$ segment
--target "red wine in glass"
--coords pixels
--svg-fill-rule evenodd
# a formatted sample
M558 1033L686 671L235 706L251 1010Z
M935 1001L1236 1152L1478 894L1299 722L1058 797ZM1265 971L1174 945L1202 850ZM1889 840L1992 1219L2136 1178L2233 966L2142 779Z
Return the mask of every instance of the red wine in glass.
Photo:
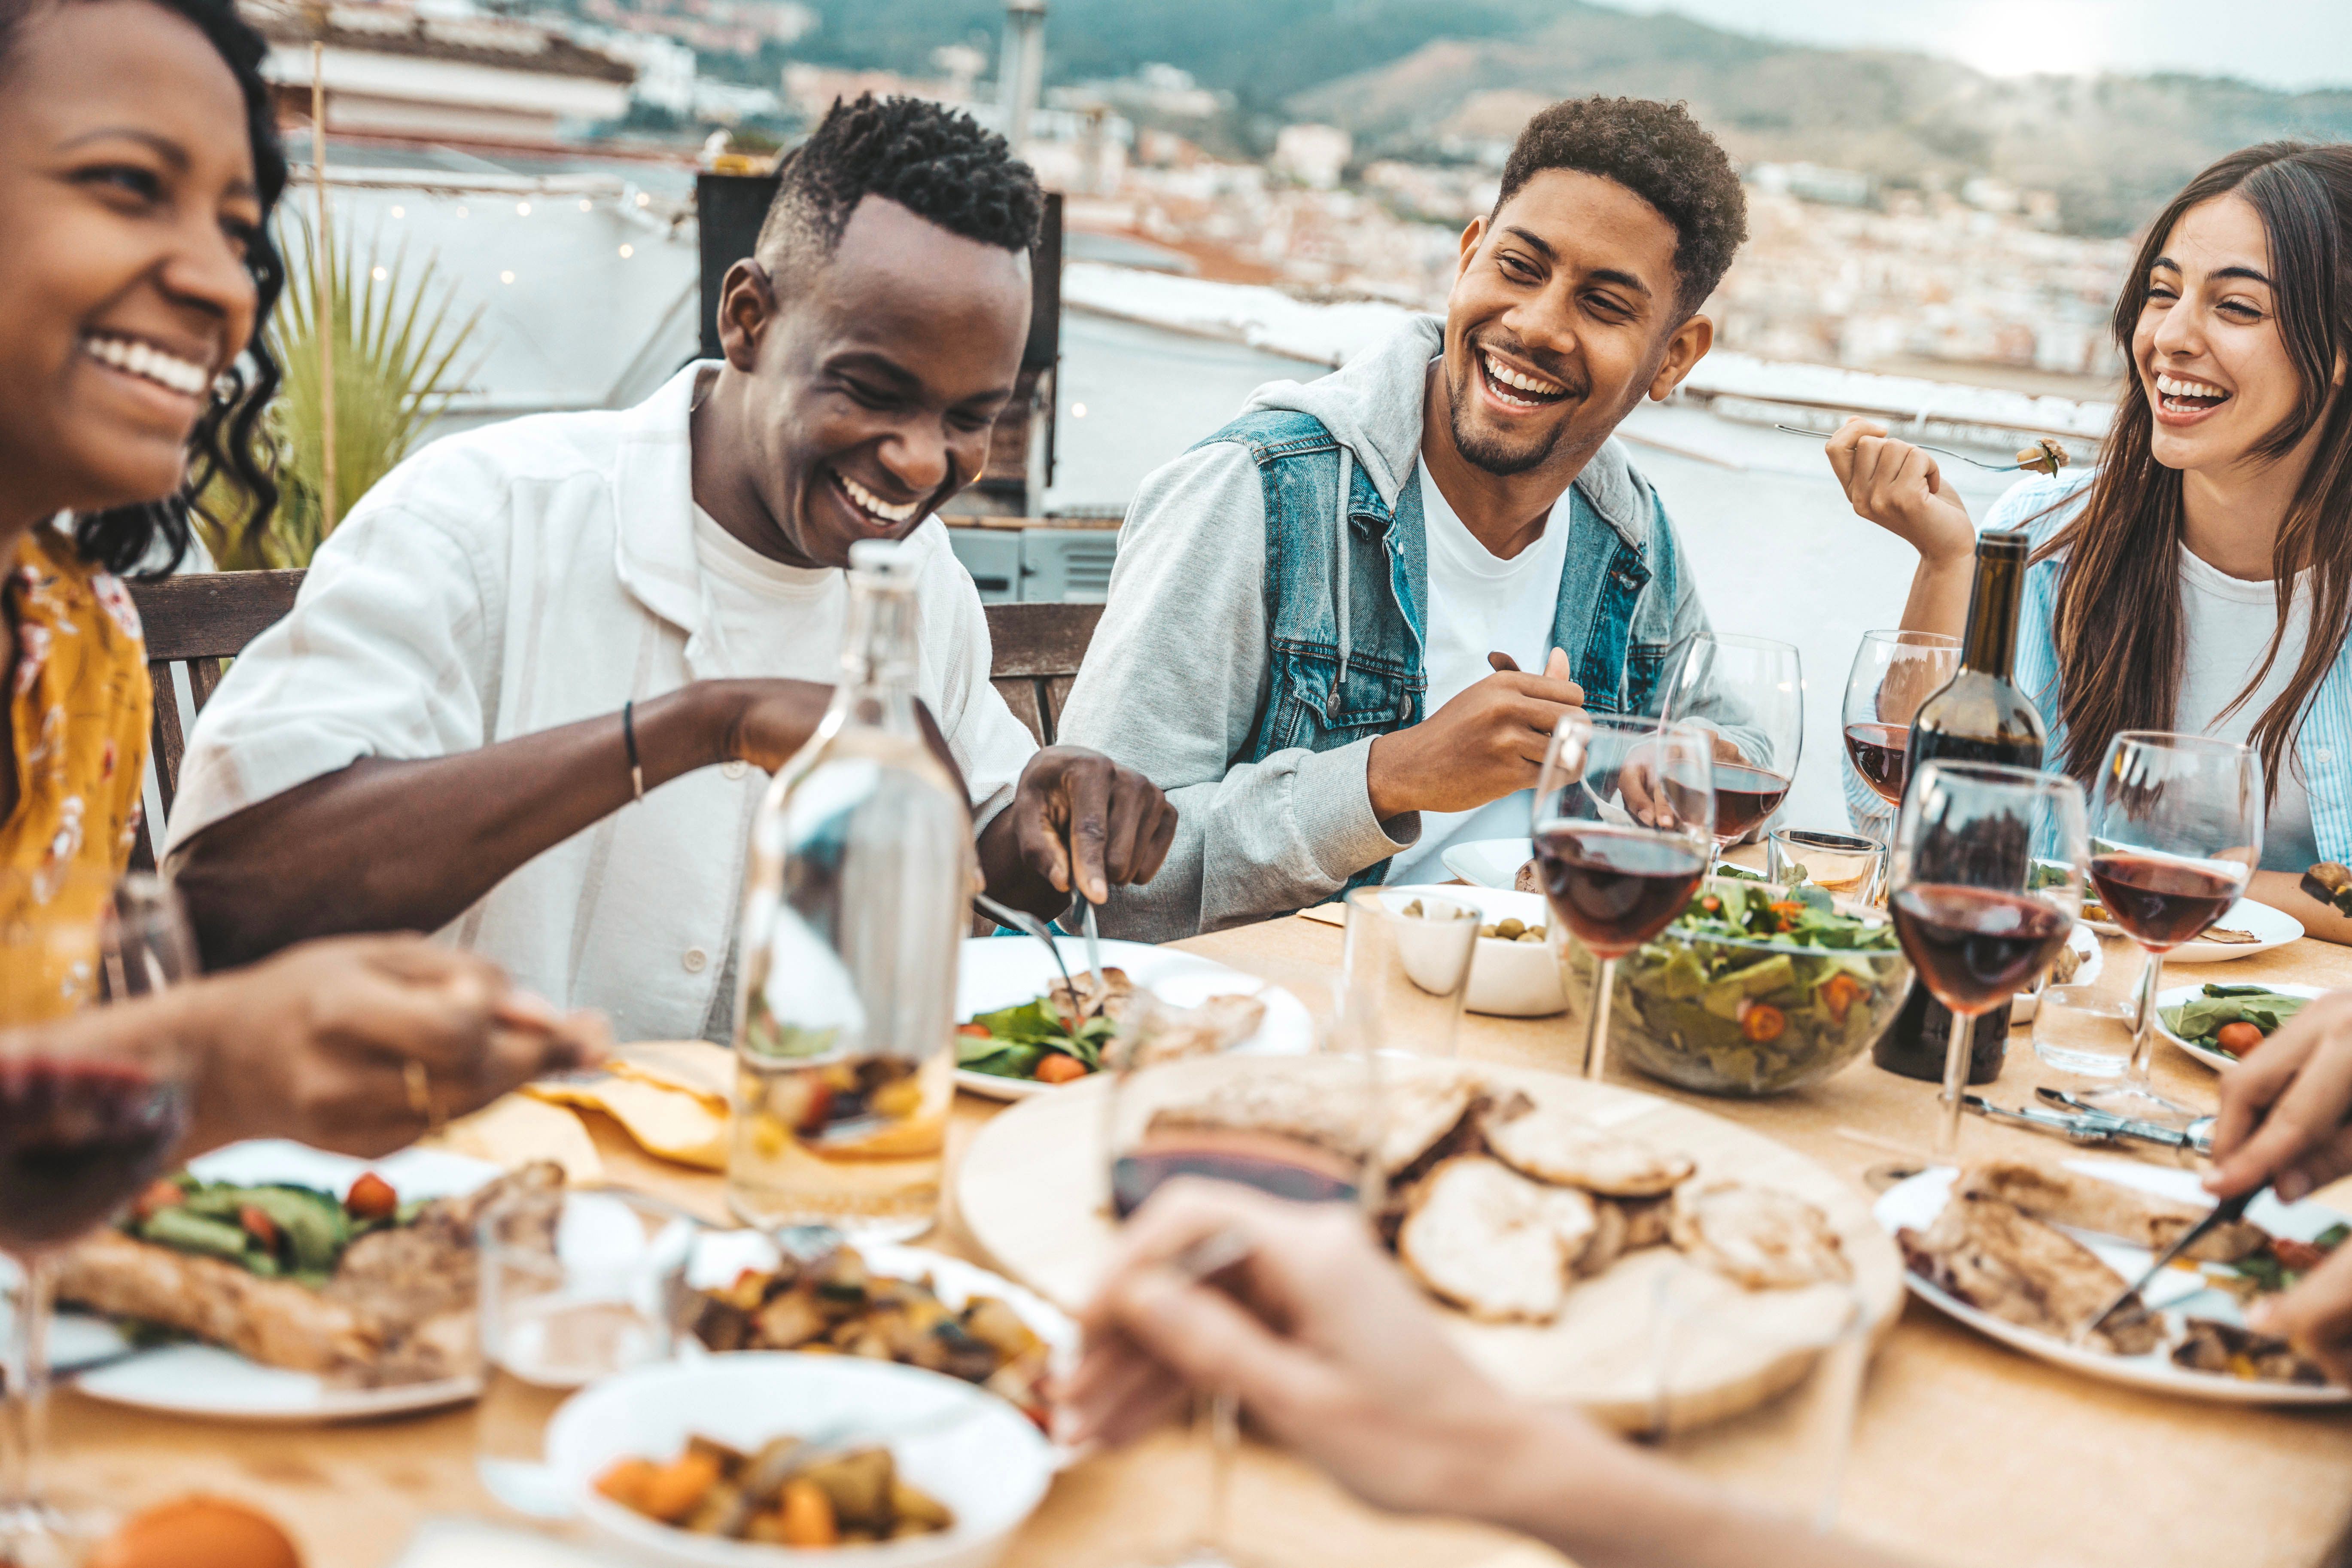
M1622 957L1654 936L1685 909L1706 869L1707 856L1688 840L1634 826L1578 820L1549 823L1534 836L1535 857L1549 903L1557 915L1591 952L1604 958Z
M1845 747L1860 775L1874 792L1889 805L1899 805L1904 791L1909 731L1907 726L1872 722L1848 724L1844 730Z
M157 1174L183 1131L187 1111L180 1087L135 1067L102 1061L28 1057L0 1060L0 1249L19 1257L68 1242L100 1225Z
M1713 769L1715 806L1714 835L1719 843L1727 844L1740 838L1776 811L1791 786L1789 778L1751 765L1717 761Z
M2066 913L2042 900L2018 894L1963 885L1920 883L1898 890L1890 901L1890 912L1903 947L1931 993L1955 1013L1973 1016L2012 995L2042 972L2067 941L2074 922Z
M1358 1194L1358 1163L1315 1146L1278 1135L1237 1130L1191 1128L1148 1135L1142 1143L1115 1160L1110 1176L1114 1211L1122 1221L1133 1215L1161 1184L1181 1176L1196 1176L1239 1184L1292 1202L1317 1203L1353 1202Z
M2243 878L2158 856L2116 851L2092 858L2090 875L2116 923L2147 948L2167 950L2196 936L2221 917L2237 900Z

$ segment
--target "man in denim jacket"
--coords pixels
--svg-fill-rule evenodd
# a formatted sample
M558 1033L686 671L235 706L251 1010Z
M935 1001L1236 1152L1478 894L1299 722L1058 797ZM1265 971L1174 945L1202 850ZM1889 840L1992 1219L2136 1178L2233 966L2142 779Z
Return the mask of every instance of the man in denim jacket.
M1667 648L1708 626L1665 510L1611 433L1641 398L1668 395L1710 347L1713 323L1698 313L1745 237L1744 196L1723 151L1678 105L1596 98L1557 104L1531 121L1508 158L1496 210L1468 225L1445 319L1421 318L1323 381L1261 387L1238 418L1146 479L1127 516L1108 607L1062 720L1061 739L1101 751L1160 784L1180 813L1176 842L1156 880L1116 890L1103 923L1119 935L1158 942L1288 912L1365 882L1444 879L1437 852L1447 843L1527 834L1527 795L1560 714L1641 710L1653 702Z

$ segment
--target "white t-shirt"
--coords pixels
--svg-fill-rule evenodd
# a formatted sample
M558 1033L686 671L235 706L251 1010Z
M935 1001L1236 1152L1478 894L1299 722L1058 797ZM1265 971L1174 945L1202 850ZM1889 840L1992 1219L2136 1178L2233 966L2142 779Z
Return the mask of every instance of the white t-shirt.
M1423 464L1417 464L1426 543L1428 600L1424 647L1425 699L1416 720L1424 719L1494 670L1486 657L1494 650L1508 654L1524 672L1539 673L1549 657L1567 546L1569 508L1557 506L1538 540L1507 560L1494 556L1459 519ZM1412 847L1392 858L1385 880L1391 884L1450 879L1441 862L1442 851L1452 843L1527 836L1529 829L1530 792L1522 791L1467 812L1421 814L1421 837Z
M2183 546L2179 552L2185 638L2181 687L2174 722L2179 730L2246 743L2256 721L2288 686L2308 632L2312 589L2307 571L2298 578L2282 652L2256 691L2224 721L2216 718L2244 686L2267 648L2278 620L2274 582L2239 580L2220 571ZM2319 860L2305 784L2298 774L2290 748L2264 828L2263 866L2265 869L2300 871Z

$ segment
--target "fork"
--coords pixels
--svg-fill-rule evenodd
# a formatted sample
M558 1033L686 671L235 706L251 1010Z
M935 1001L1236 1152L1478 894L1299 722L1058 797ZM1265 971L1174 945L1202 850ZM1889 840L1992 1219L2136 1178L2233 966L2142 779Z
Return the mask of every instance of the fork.
M1965 462L1990 472L2003 473L2024 471L2025 464L1995 465L1948 449L1923 443L1909 443L1922 449ZM1776 423L1771 427L1776 430L1822 439L1822 432Z
M1055 942L1045 924L1033 915L1001 903L983 894L977 894L973 902L982 912L1001 925L1022 931L1045 944L1052 957L1074 1002L1079 995ZM1091 934L1092 908L1088 905L1089 931Z

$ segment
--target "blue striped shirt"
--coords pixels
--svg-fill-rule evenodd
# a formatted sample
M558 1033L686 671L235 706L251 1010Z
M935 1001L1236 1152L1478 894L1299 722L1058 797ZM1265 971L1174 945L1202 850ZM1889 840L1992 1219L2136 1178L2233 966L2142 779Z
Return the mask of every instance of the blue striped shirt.
M2295 736L2294 748L2309 798L2314 837L2322 859L2352 864L2352 645L2345 647L2314 694ZM2064 752L2064 734L2053 626L2062 559L2037 562L2027 573L2022 596L2014 681L2036 704L2050 732L2043 766L2053 766ZM2053 476L2035 475L2016 484L1990 509L1982 525L1984 531L2027 529L2036 548L2077 512L2094 471ZM1891 832L1891 811L1866 785L1848 757L1842 762L1843 792L1856 828L1885 839ZM2295 652L2287 648L2281 657L2292 660Z

